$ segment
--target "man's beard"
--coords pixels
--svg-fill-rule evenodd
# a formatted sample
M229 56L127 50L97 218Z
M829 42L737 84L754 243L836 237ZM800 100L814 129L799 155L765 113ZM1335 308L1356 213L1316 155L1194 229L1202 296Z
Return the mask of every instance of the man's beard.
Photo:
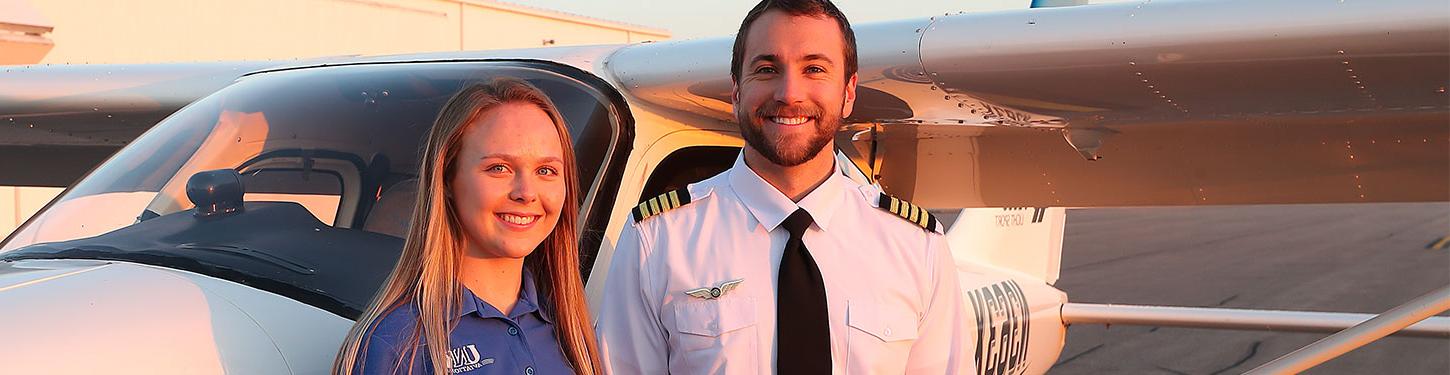
M838 113L828 113L813 105L783 106L769 102L757 109L753 115L740 110L735 111L742 136L748 145L774 164L785 167L797 166L813 159L832 139L842 120ZM815 127L803 142L792 142L798 135L782 136L769 140L764 133L764 123L771 116L791 117L796 116L807 116L813 119ZM792 147L792 143L799 145Z

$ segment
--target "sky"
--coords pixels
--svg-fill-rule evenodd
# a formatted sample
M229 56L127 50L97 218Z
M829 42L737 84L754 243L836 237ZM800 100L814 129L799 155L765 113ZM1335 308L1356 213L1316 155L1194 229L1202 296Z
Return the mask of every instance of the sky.
M733 35L744 15L759 1L755 0L503 0L507 2L662 29L670 31L675 39ZM834 0L853 24L900 19L928 17L948 13L1028 8L1032 0Z

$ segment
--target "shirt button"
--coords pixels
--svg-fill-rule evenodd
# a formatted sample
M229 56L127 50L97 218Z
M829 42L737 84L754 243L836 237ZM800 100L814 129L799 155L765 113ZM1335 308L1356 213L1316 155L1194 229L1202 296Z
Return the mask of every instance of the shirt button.
M518 332L517 328L513 327L509 327L508 329L508 333L513 336L515 336L519 333Z
M530 367L526 367L525 374L528 375L534 375L535 373L535 369L534 371L533 367L529 366Z
M892 334L892 330L888 328L886 330L885 328L884 334L887 336L891 336Z

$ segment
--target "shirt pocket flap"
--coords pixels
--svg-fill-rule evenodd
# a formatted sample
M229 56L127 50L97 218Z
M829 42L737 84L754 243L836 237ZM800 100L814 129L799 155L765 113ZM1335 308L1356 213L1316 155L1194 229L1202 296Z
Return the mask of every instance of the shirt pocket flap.
M849 326L873 336L882 341L888 342L906 340L913 340L918 337L917 326L917 314L904 306L890 306L864 301L853 300L848 302L847 321Z
M729 298L682 303L675 308L675 317L677 329L682 333L712 337L751 326L756 325L756 314L753 300L746 298Z

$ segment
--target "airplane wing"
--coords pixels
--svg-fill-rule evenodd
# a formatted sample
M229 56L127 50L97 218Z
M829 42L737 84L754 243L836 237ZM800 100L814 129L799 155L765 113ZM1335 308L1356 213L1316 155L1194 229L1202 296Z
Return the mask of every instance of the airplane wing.
M1450 201L1450 95L1450 3L1420 0L1357 2L1224 0L1218 1L1140 2L950 15L856 27L860 58L858 101L850 122L865 124L854 137L861 154L893 154L891 161L866 160L885 188L927 207L1038 206L1102 206L1430 201ZM628 93L644 102L730 121L729 55L732 37L655 43L625 48L611 56L607 64Z
M1267 2L1232 0L1128 3L948 15L857 26L861 70L853 140L861 158L891 153L892 158L862 161L886 188L926 207L1037 206L1097 206L1430 201L1450 200L1449 120L1450 4L1421 0L1327 3L1309 0ZM64 185L172 111L269 62L129 66L38 66L9 68L1 78L0 145L8 165L54 165L70 172L36 176L6 175L0 185ZM641 44L622 48L606 60L607 71L628 95L643 102L730 121L728 62L732 37Z
M141 65L49 65L5 66L0 77L0 171L0 186L66 186L162 119L189 103L230 84L241 75L264 67L275 66L279 62L226 62L222 63L151 64Z

